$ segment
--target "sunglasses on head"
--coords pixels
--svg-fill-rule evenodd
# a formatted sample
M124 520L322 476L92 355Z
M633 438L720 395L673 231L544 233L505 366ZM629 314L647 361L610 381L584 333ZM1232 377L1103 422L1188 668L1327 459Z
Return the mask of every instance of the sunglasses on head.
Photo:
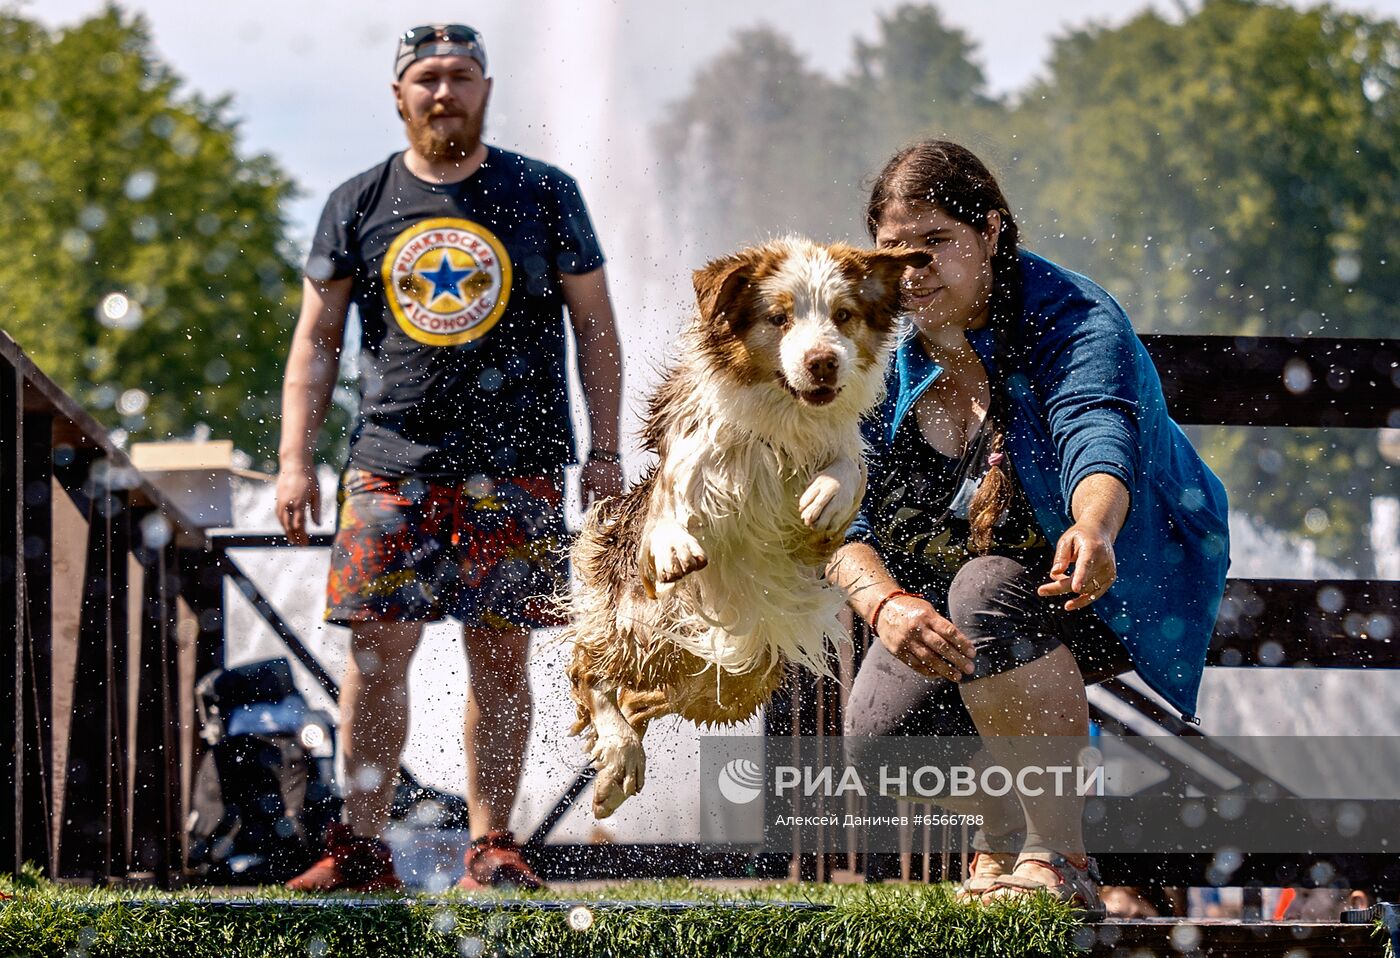
M458 24L447 24L445 25L426 25L413 28L405 32L401 38L403 43L414 48L430 40L439 40L456 43L469 44L478 42L479 34L469 26Z

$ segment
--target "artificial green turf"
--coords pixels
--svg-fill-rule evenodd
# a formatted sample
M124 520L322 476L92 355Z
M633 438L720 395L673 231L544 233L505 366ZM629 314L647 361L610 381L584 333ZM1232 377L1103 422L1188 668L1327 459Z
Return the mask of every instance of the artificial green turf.
M15 896L0 903L0 956L226 958L380 956L403 958L495 956L656 956L660 958L701 958L803 956L878 958L882 956L1047 956L1072 956L1076 922L1069 909L1044 898L982 907L954 902L947 886L784 885L743 892L718 891L684 882L625 882L591 894L548 892L510 897L450 896L425 901L411 897L377 897L378 908L354 907L367 896L350 896L345 906L297 907L288 904L289 892L271 889L246 896L247 907L214 907L206 890L181 893L62 889L30 877L0 879L0 890ZM562 901L599 904L574 918L592 922L585 931L571 928L570 912L554 903ZM800 910L760 904L787 901L829 904L830 910ZM696 903L694 908L668 911L645 902ZM725 907L735 902L752 903L743 908Z

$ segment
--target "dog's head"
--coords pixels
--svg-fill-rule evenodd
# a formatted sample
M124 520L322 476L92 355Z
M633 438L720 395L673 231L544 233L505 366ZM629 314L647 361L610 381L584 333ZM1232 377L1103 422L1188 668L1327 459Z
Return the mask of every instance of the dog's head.
M825 246L791 237L715 260L693 274L699 309L696 344L712 366L745 385L783 390L808 407L826 406L857 384L856 393L870 394L871 379L881 380L901 309L901 277L906 267L926 265L928 254L903 247L866 250L843 244Z

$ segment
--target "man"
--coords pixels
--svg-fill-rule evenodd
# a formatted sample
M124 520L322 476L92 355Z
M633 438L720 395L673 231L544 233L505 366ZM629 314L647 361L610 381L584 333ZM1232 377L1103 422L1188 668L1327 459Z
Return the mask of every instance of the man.
M393 90L410 148L337 188L327 203L305 269L304 298L287 366L278 483L278 516L292 543L306 543L306 512L320 519L312 451L334 387L348 306L354 302L361 318L360 411L340 492L341 504L328 584L327 620L349 625L353 638L339 698L347 780L346 819L327 834L328 856L288 885L301 890L378 890L400 886L382 834L408 726L407 671L425 622L452 615L463 623L470 684L465 721L466 793L472 840L460 886L540 886L508 828L529 733L532 703L526 673L529 627L550 624L548 596L565 584L562 470L575 458L566 380L564 306L573 329L593 443L580 471L584 497L616 496L622 488L618 443L621 378L620 350L597 239L574 181L552 166L483 144L481 136L492 83L480 34L463 25L433 25L408 31L398 43Z

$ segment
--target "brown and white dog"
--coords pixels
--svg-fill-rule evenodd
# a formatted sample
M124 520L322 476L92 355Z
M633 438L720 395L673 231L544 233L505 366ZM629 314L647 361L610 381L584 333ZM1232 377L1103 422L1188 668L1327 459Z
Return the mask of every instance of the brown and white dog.
M572 551L580 586L569 599L570 680L578 715L571 733L584 735L595 768L594 814L604 819L644 784L645 758L641 740L651 719L673 713L699 723L725 724L745 720L770 699L790 661L827 674L827 641L840 635L837 617L844 598L824 581L824 568L859 506L865 480L859 420L880 399L900 309L900 278L906 266L926 264L927 254L905 249L868 250L788 238L713 261L693 275L699 312L680 342L680 360L650 398L643 445L659 457L655 468L627 494L594 506Z

